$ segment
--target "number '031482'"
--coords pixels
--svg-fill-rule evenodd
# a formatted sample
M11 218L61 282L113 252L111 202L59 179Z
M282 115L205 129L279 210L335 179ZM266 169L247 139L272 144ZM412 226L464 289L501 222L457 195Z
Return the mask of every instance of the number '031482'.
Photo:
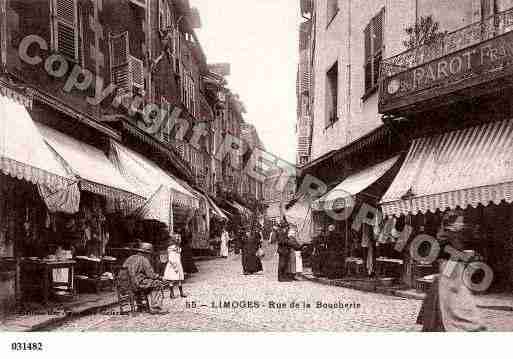
M40 342L15 342L11 343L11 350L16 351L42 351L43 349L43 344Z

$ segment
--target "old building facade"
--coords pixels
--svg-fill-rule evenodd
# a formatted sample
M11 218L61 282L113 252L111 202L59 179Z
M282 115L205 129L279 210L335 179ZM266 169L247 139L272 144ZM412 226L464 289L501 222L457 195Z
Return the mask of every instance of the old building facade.
M229 90L223 74L215 73L209 65L195 31L201 24L199 13L187 0L39 0L1 0L0 5L0 25L1 71L0 75L1 109L0 184L2 203L0 214L0 307L4 309L22 301L38 285L27 280L46 264L42 258L64 250L100 258L143 237L160 249L170 232L183 233L186 223L192 232L191 247L208 250L211 222L229 219L215 204L227 193L242 196L241 173L242 154L239 148L227 154L236 158L217 158L215 154L227 133L240 139L244 108L240 99ZM219 183L234 182L224 193L217 191ZM53 295L49 285L42 294L45 301ZM70 266L70 261L55 261L56 265ZM68 283L69 295L74 290L72 277ZM121 261L123 251L114 253ZM241 212L247 210L241 206L233 210Z
M338 276L354 273L355 266L362 265L368 270L387 275L395 274L408 284L416 285L419 274L437 270L417 263L403 253L395 253L390 246L395 240L387 231L394 227L397 234L407 224L416 231L426 232L436 237L444 213L449 210L460 210L476 231L474 242L467 246L484 257L496 275L492 286L503 288L510 285L511 243L503 226L492 226L500 218L510 218L509 194L502 186L512 181L507 175L500 180L479 172L477 162L474 168L475 153L481 153L479 163L489 163L494 169L486 173L504 173L508 160L491 156L480 144L510 138L507 121L511 118L509 101L502 91L507 88L510 65L508 45L512 4L509 0L417 1L401 1L306 0L301 2L302 15L312 21L312 71L310 103L313 122L310 162L301 167L300 182L307 175L313 175L326 184L326 194L313 203L314 236L322 234L327 224L334 223L344 247L329 275ZM354 217L336 220L325 213L351 205L355 216L364 203L382 211L389 219L384 231L374 224L376 247L369 246L366 241L370 235L368 229L357 232L351 230ZM507 152L499 141L494 148L501 153ZM491 192L481 193L480 188L488 188ZM500 245L508 251L497 251Z

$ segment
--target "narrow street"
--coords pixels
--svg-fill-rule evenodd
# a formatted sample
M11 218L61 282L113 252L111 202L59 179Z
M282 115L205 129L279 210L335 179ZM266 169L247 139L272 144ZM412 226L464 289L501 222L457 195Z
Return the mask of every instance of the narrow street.
M290 283L279 283L276 279L277 258L264 261L265 275L245 276L241 274L239 256L226 260L217 260L198 263L200 271L186 284L186 290L190 297L186 299L165 299L165 309L169 311L168 315L158 316L140 314L133 316L123 316L102 313L73 320L56 329L56 331L419 331L421 327L415 324L416 316L420 308L420 301L405 299L302 281ZM484 315L492 330L504 330L513 328L513 312L485 310ZM327 309L316 308L319 301L326 303L342 303L353 306L346 309L331 308ZM230 308L219 308L219 301L232 303ZM187 308L187 302L196 302L197 308ZM298 303L299 308L293 309L289 308L292 302ZM280 309L278 303L284 303L286 307ZM311 308L303 308L304 303L310 304Z

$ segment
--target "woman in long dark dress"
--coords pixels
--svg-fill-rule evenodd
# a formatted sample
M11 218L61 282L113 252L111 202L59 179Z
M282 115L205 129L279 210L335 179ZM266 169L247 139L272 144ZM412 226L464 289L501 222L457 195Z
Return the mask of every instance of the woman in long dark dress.
M258 250L261 246L260 241L255 233L251 233L250 231L246 231L243 236L242 251L242 262L243 272L245 275L249 275L257 273L263 270L262 264L260 258L256 255Z
M189 228L188 223L181 232L181 245L182 251L181 256L182 264L184 272L190 274L199 272L195 264L193 259L192 246L192 233Z

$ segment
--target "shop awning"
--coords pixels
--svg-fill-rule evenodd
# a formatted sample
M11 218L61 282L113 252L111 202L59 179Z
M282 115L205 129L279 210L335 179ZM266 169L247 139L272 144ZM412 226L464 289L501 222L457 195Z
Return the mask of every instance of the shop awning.
M324 209L329 209L334 210L344 208L346 203L352 201L353 196L355 196L363 192L386 174L397 162L400 156L396 156L385 161L365 169L348 177L333 189L317 200L313 202L312 207L315 211L320 211Z
M244 216L249 219L251 216L253 212L244 206L243 206L235 201L231 201L230 204L237 209L242 216Z
M491 203L499 204L503 200L509 203L513 202L513 120L506 120L482 125L415 140L412 144L406 159L394 181L381 201L384 214L389 215L416 214L448 209L474 207Z
M172 218L173 212L170 204L171 196L170 189L164 186L160 186L160 188L147 200L145 204L138 208L130 214L137 216L135 217L143 218L147 220L156 220L161 222L165 224L169 227L170 231L173 231L173 222Z
M302 243L307 243L311 242L312 238L312 210L310 201L304 196L296 201L292 207L286 210L284 214L287 222L292 224L296 226L298 231L298 240Z
M81 189L102 195L108 198L116 199L128 202L130 207L138 206L144 202L144 198L138 193L136 188L129 183L115 167L104 153L100 150L92 146L71 137L63 133L46 126L38 123L37 127L47 143L61 159L63 163L80 181L80 185Z
M142 194L147 198L151 198L162 185L170 189L172 194L172 203L179 206L199 209L199 201L197 197L185 188L173 177L151 161L142 155L131 150L114 141L111 141L111 150L110 152L111 160L117 168L130 183Z
M228 218L225 214L215 203L209 196L206 196L208 203L213 213L218 217L225 220L228 220Z
M18 179L45 186L51 189L52 191L64 189L69 186L75 181L73 177L55 157L51 150L48 148L26 108L13 100L0 95L0 170L5 174Z

